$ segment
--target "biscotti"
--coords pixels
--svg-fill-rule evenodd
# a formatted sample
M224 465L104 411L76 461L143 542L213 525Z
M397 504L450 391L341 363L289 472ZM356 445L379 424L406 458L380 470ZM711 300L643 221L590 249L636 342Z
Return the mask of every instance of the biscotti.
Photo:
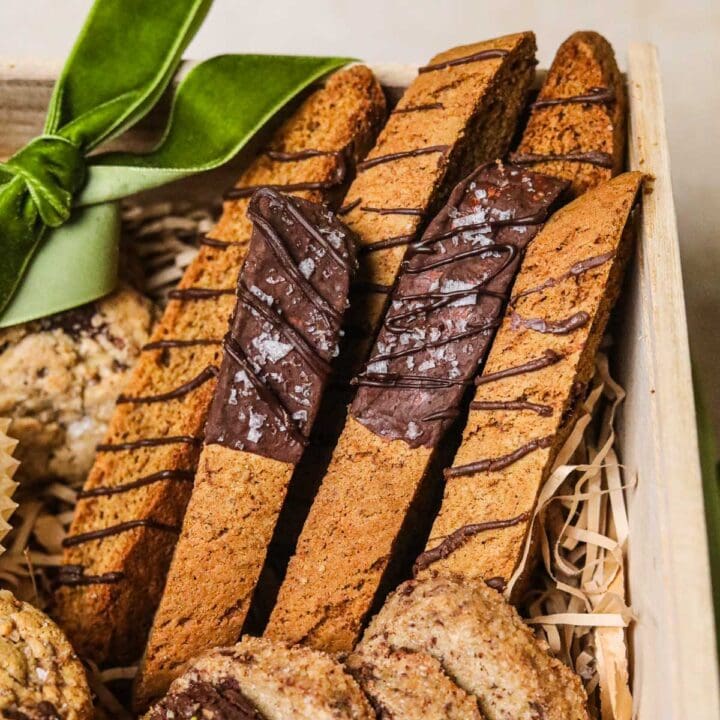
M514 287L513 295L478 384L461 444L452 467L445 471L446 485L441 510L433 526L427 548L415 563L417 572L457 573L466 578L482 578L502 589L518 567L530 528L537 495L571 426L593 371L593 362L613 304L619 292L623 271L633 241L629 219L644 177L639 172L626 173L582 195L554 215L531 244Z
M311 94L270 139L270 150L258 156L242 176L219 221L188 270L135 369L118 406L78 504L66 547L57 598L59 618L80 653L101 663L111 656L116 664L133 660L140 655L153 612L158 602L191 487L201 443L202 430L214 390L216 370L222 355L221 341L235 304L235 281L250 238L250 224L245 215L249 195L256 186L275 185L317 201L337 197L352 174L355 162L369 150L384 113L384 96L369 69L359 66L334 74L325 87Z
M449 686L455 684L463 693L476 700L477 706L487 720L587 720L586 695L579 677L559 660L552 657L547 648L536 639L515 610L497 592L478 580L454 575L404 582L387 600L364 634L362 641L347 662L367 693L381 707L380 718L416 718L434 717L418 713L418 703L424 704L437 674L445 673L437 692L449 697ZM423 674L428 658L434 662L434 670L428 678ZM476 716L470 713L455 717L471 718ZM417 663L407 661L417 655Z
M215 396L210 409L195 484L135 686L136 706L145 708L148 699L162 694L188 660L213 647L233 644L240 635L291 475L306 446L338 346L342 318L346 308L355 261L356 236L325 207L262 188L253 197L247 213L254 225L251 244L238 281L238 303L227 339ZM198 586L197 580L208 566L214 569L212 584Z
M534 76L535 37L528 32L455 48L439 54L420 70L389 118L367 158L359 164L357 177L350 187L343 206L344 221L360 236L361 250L358 283L351 302L346 356L351 359L346 370L350 373L356 371L366 358L387 306L388 294L396 278L407 247L444 203L452 187L479 164L503 157L508 150L526 94Z
M594 32L577 32L568 38L559 48L537 99L533 104L530 118L516 152L511 154L511 161L525 164L537 171L571 180L571 192L576 196L621 172L624 165L626 97L623 79L616 63L613 49L606 39Z
M269 637L307 644L333 652L351 649L398 549L409 514L445 432L461 409L463 397L485 356L525 248L560 199L568 182L493 162L477 169L454 189L449 201L417 243L410 248L391 298L391 303L365 370L355 378L359 388L330 465L304 527L267 628Z
M339 662L327 655L303 647L291 647L257 638L247 637L234 646L213 650L195 662L191 668L173 683L168 694L143 717L148 720L269 720L373 720L375 716L370 705L355 681Z

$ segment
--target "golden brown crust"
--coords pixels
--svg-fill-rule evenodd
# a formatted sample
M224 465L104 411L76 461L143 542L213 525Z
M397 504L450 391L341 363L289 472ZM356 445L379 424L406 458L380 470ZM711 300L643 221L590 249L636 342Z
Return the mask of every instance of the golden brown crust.
M477 163L502 156L508 147L525 94L534 73L534 35L526 32L449 50L431 59L431 66L498 49L508 54L420 73L405 93L349 191L344 206L352 208L344 218L366 247L397 236L415 236L424 220L442 203L453 184ZM432 453L425 448L413 450L401 441L387 443L349 417L310 512L266 631L269 636L334 651L351 649L395 553L400 532L423 482ZM348 325L363 332L345 351L353 371L364 358L386 307L387 293L372 291L351 301ZM361 254L360 281L387 286L394 284L406 247L399 246ZM374 164L377 159L416 149L444 149ZM381 214L371 209L415 210L417 214ZM409 108L433 106L442 106L408 113Z
M64 554L64 564L80 566L86 575L124 574L118 582L62 587L58 593L58 616L81 653L100 662L111 656L117 663L132 660L140 653L154 608L158 602L177 533L151 527L136 527L121 533L69 547ZM309 149L348 151L351 166L368 150L384 112L384 99L380 88L369 69L359 65L331 76L326 87L311 94L270 140L271 149L290 151ZM79 502L70 535L112 526L122 522L148 518L179 529L190 492L190 483L169 479L116 495L88 498ZM168 402L119 405L111 421L106 443L121 443L143 438L178 436L200 437L215 384L212 378L192 391ZM199 287L233 291L250 236L250 223L245 217L247 199L225 202L223 216L210 236L236 244L223 248L204 246L180 283L181 288ZM171 444L100 453L86 483L86 489L119 485L164 470L194 471L199 447L184 441ZM164 393L220 362L221 350L217 344L146 351L136 366L124 394L134 397ZM172 300L151 340L222 339L235 303L233 293L207 299ZM325 181L336 178L337 159L327 155L296 162L280 162L261 154L240 177L239 186ZM335 186L327 191L304 191L299 195L320 201L341 190Z
M529 163L533 170L571 180L571 192L574 197L620 173L624 165L625 139L626 96L623 78L617 66L613 50L605 38L594 32L584 31L574 33L560 46L538 97L539 101L590 95L594 88L606 89L612 98L609 102L595 103L565 103L534 108L517 151L517 155L597 152L608 153L613 167L606 168L586 162L554 161Z
M500 578L506 583L516 569L522 553L537 494L570 427L578 403L592 375L594 359L613 304L619 292L625 262L632 247L632 233L625 228L643 178L639 172L626 173L580 197L553 216L530 246L513 289L513 298L496 336L482 378L554 353L557 361L531 372L518 373L478 385L475 402L524 401L549 408L548 414L516 409L473 409L469 415L461 443L448 478L441 509L431 532L427 549L440 547L448 536L467 525L516 520L507 526L473 533L444 557L436 558L429 566L431 571L459 574L467 578ZM536 318L559 320L577 313L587 313L587 322L568 334L550 334L530 328L521 321ZM458 468L480 461L501 459L543 437L548 442L503 467L463 472ZM598 261L582 274L567 273L591 259Z

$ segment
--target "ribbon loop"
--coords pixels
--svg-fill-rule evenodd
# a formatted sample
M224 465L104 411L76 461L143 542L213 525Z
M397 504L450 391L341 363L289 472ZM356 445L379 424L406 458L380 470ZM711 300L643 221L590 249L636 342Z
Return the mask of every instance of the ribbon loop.
M84 182L86 175L85 161L81 149L63 137L55 135L43 135L33 140L15 154L6 163L0 163L0 173L6 176L22 178L44 224L50 227L58 227L69 219L74 197Z

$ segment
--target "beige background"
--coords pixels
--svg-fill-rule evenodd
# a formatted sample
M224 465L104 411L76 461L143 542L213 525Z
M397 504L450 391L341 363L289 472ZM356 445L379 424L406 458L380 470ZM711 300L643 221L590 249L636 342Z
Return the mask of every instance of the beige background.
M624 65L627 43L633 40L654 42L660 49L673 167L673 178L679 221L689 319L694 357L720 431L720 384L716 380L716 362L720 357L720 243L716 229L720 227L720 87L716 71L720 66L720 0L605 0L601 2L569 2L521 0L419 0L403 2L399 0L216 0L210 15L187 53L189 57L200 58L223 52L266 52L334 54L350 55L372 60L422 64L433 53L447 46L530 28L537 33L541 64L547 67L558 44L575 29L595 29L605 34L615 47L620 61ZM0 0L0 57L60 60L66 55L90 5L90 0Z

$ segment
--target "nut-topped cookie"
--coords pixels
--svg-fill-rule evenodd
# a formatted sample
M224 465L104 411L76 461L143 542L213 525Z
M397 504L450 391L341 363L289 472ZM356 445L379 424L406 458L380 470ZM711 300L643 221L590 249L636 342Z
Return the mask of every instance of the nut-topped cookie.
M93 716L91 697L84 670L67 639L56 625L43 613L27 603L18 601L9 591L0 590L0 717L12 720L90 720Z

